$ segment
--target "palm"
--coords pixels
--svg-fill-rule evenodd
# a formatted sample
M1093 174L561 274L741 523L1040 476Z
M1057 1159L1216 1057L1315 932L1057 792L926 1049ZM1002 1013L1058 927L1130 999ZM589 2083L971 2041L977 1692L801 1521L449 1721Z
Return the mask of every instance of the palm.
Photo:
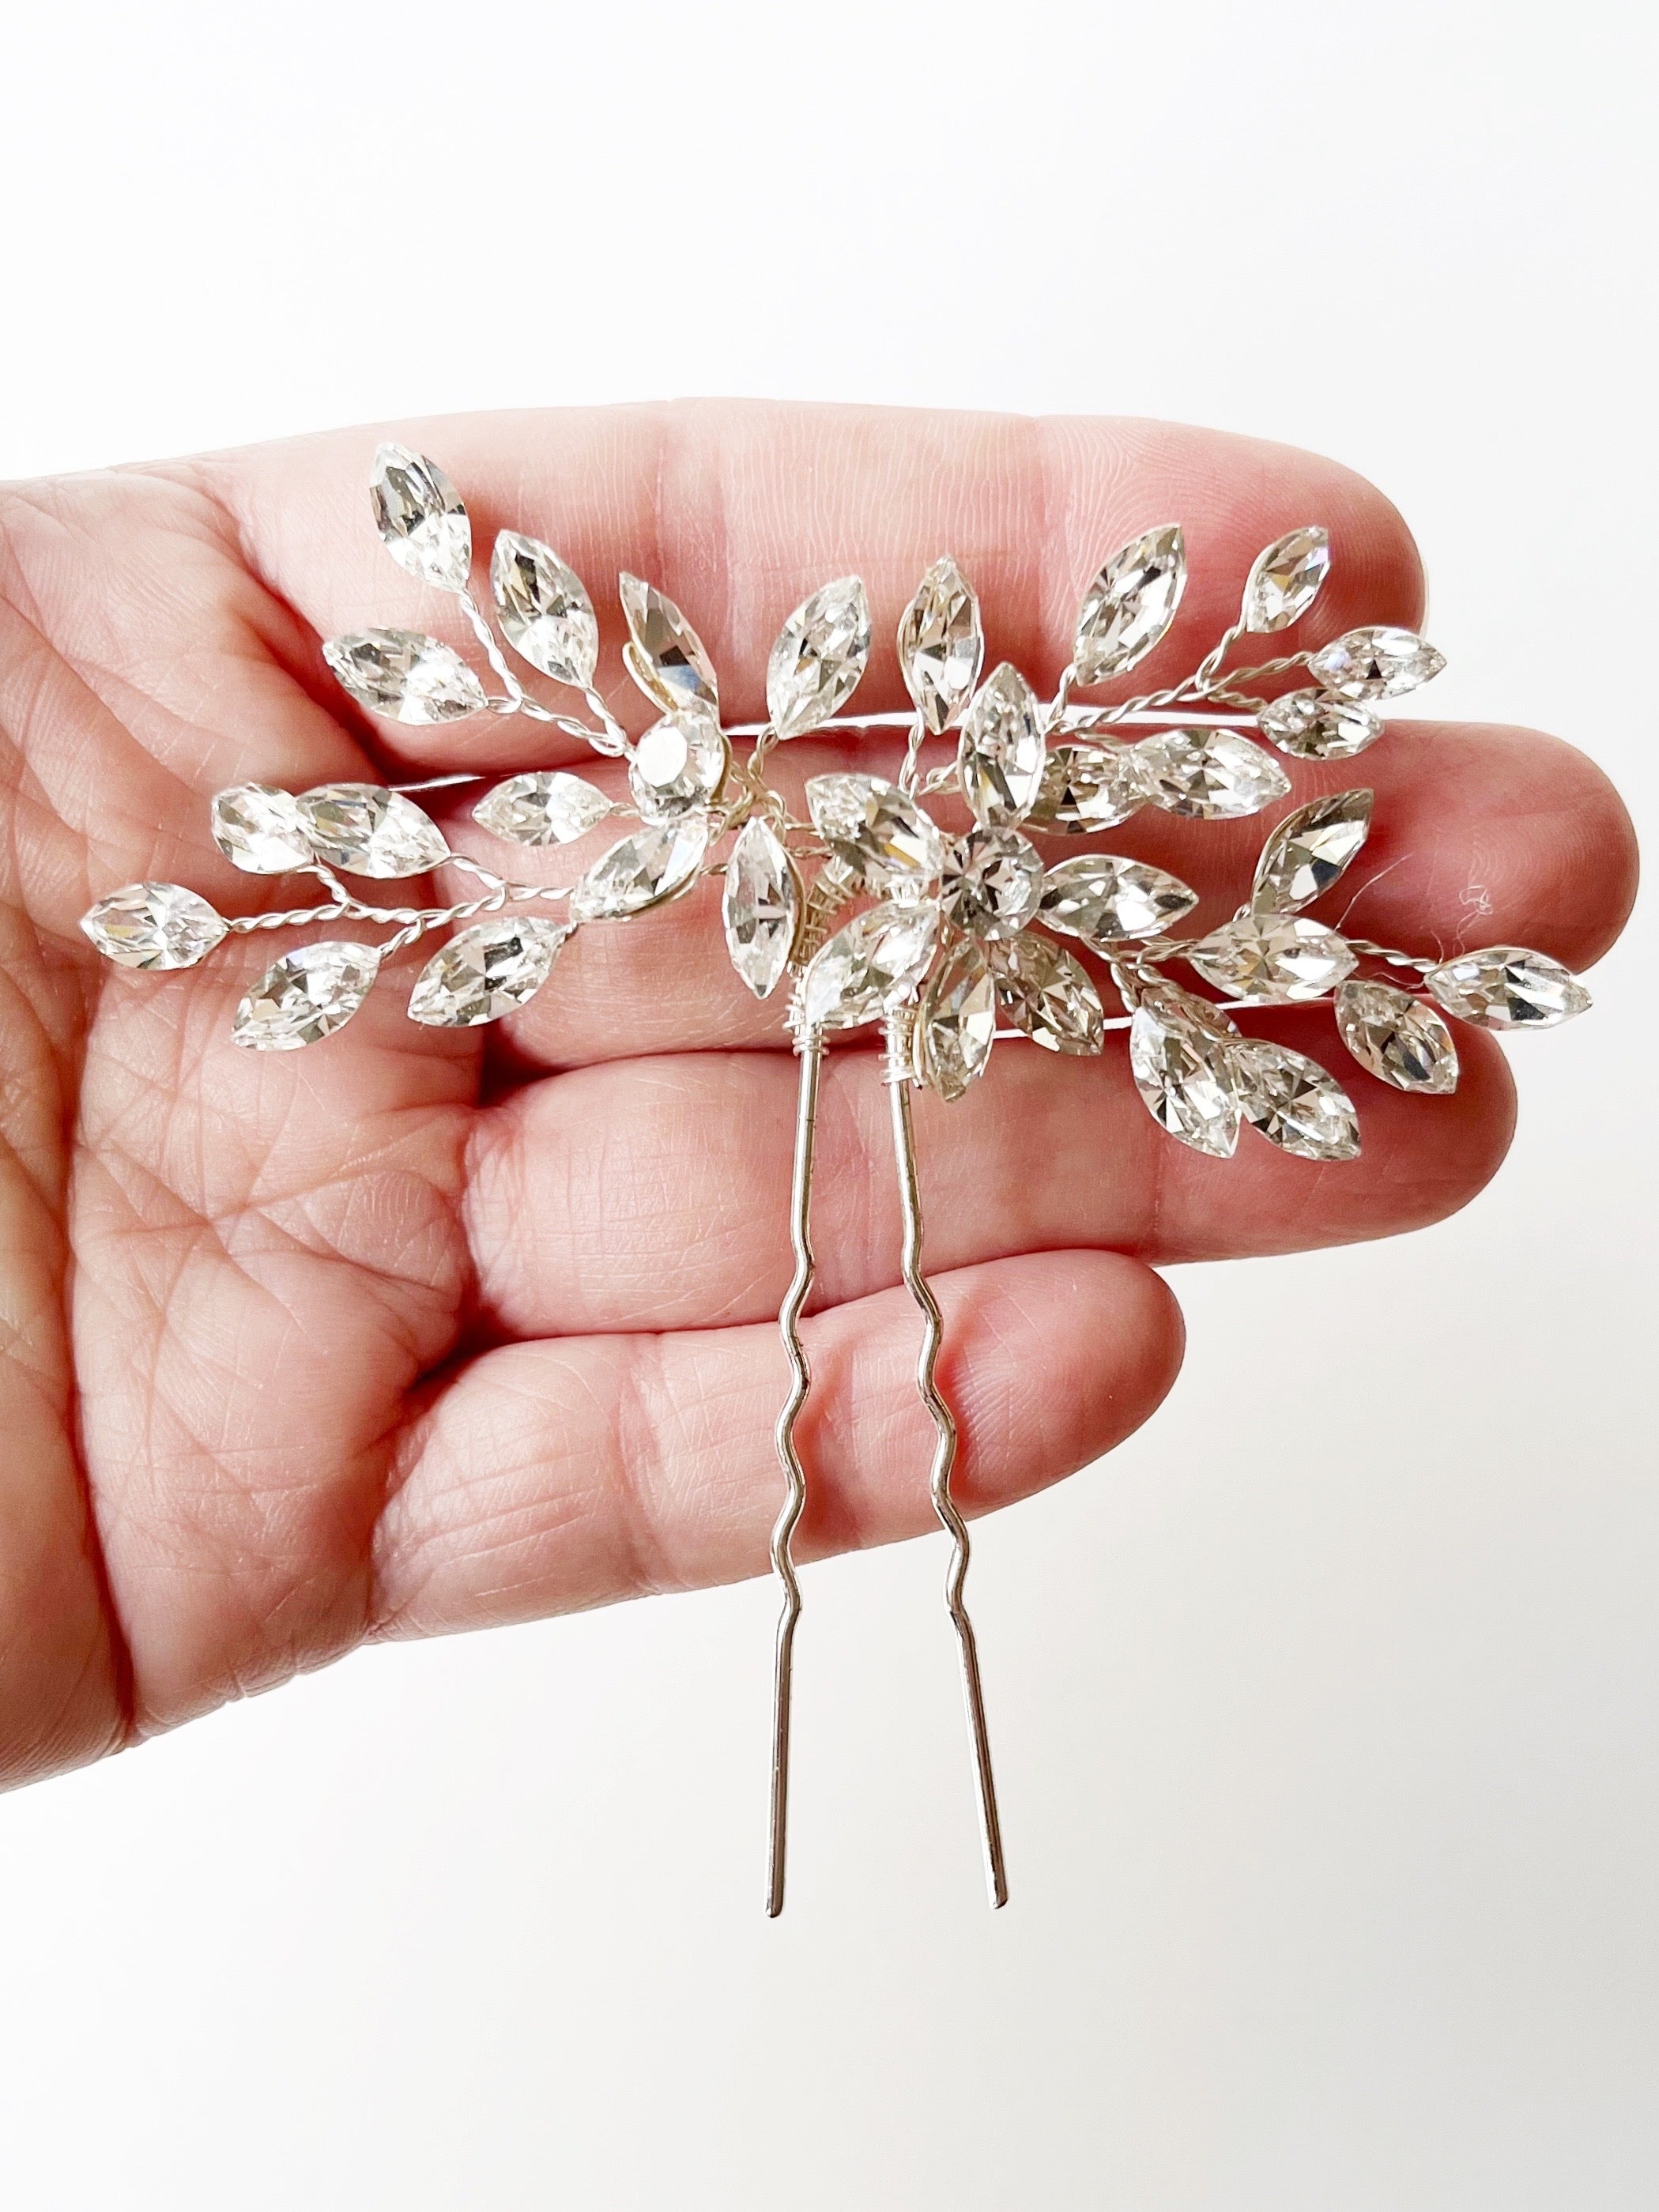
M0 506L0 727L5 731L7 1005L0 1102L6 1561L0 1571L0 1770L15 1778L69 1762L340 1653L367 1635L464 1626L758 1571L779 1487L769 1437L785 1373L770 1322L790 1269L784 1226L794 1076L775 1009L754 1007L726 972L702 896L623 929L586 932L532 1006L482 1036L413 1030L388 989L318 1054L243 1055L228 1047L229 1011L270 949L256 935L171 980L103 972L74 926L93 898L140 877L185 881L235 913L259 893L206 839L208 795L246 777L298 788L332 777L556 761L523 725L370 735L331 688L318 636L374 622L441 620L374 544L360 506L368 433L210 462L20 490ZM1329 521L1340 556L1319 631L1417 614L1415 556L1386 503L1329 465L1188 432L758 410L452 422L426 433L489 527L512 523L552 539L596 587L622 564L651 574L688 607L745 712L775 623L812 584L858 566L885 628L930 558L953 550L986 596L994 651L1052 675L1077 587L1103 550L1148 522L1185 514L1197 555L1188 636L1208 641L1255 547L1297 521ZM1255 1148L1224 1164L1158 1146L1121 1066L1011 1052L951 1117L921 1116L932 1257L951 1335L943 1376L965 1429L960 1490L970 1510L1012 1498L1097 1456L1152 1410L1179 1359L1179 1322L1151 1264L1389 1233L1450 1211L1502 1156L1510 1105L1502 1057L1472 1037L1457 1097L1429 1104L1357 1079L1368 1146L1358 1165L1316 1170ZM1398 943L1468 942L1471 870L1480 872L1479 941L1528 942L1582 965L1623 920L1633 869L1623 812L1589 763L1546 738L1399 727L1364 764L1378 792L1378 867L1353 926ZM822 1122L821 1308L809 1325L818 1387L800 1435L814 1486L803 1549L885 1540L926 1524L927 1428L908 1390L916 1317L901 1292L880 1091L866 1051L833 1059ZM1261 829L1136 823L1111 839L1234 901ZM1327 1016L1285 1014L1277 1033L1311 1045ZM1298 775L1298 798L1356 779L1337 768ZM803 739L786 764L807 774L829 750Z

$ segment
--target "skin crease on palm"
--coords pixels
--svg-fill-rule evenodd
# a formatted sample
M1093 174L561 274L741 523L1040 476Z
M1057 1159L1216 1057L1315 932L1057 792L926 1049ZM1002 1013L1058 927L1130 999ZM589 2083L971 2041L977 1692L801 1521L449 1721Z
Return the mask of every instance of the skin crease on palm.
M186 882L229 913L293 903L292 885L238 875L209 840L208 799L225 785L557 764L579 749L517 719L431 732L367 724L332 684L320 639L374 623L453 630L453 612L385 558L363 494L377 431L355 430L226 455L0 489L0 1778L18 1782L92 1758L378 1638L467 1628L760 1572L781 1489L769 1433L787 1379L773 1319L791 1269L786 1224L795 1073L775 1006L752 1003L727 968L712 889L640 921L582 932L531 1006L483 1033L418 1030L403 1014L412 951L341 1036L301 1054L245 1054L229 1043L229 1014L272 942L235 937L189 975L139 975L100 963L76 927L91 901L138 878ZM1255 550L1298 522L1332 529L1334 570L1300 642L1421 615L1422 577L1410 536L1384 498L1338 465L1278 447L1146 422L708 404L450 420L398 428L462 487L481 543L510 525L552 542L589 584L605 632L600 685L632 722L611 580L626 566L678 599L711 647L732 717L756 716L769 641L810 588L854 569L869 584L878 647L860 704L902 703L888 639L922 568L950 550L981 594L990 652L1052 687L1080 592L1104 552L1157 522L1186 525L1193 581L1147 684L1189 669L1229 618ZM1434 1221L1464 1204L1498 1169L1512 1123L1506 1060L1488 1036L1459 1029L1464 1079L1452 1099L1402 1097L1344 1064L1366 1139L1359 1163L1316 1168L1252 1140L1218 1163L1163 1139L1134 1097L1120 1038L1091 1062L1009 1046L966 1101L918 1106L931 1272L947 1318L941 1379L963 1425L957 1492L969 1513L1010 1502L1097 1458L1149 1416L1176 1375L1182 1323L1156 1266L1380 1237ZM1376 788L1376 828L1346 921L1353 931L1428 951L1519 941L1585 968L1617 935L1634 892L1630 825L1600 772L1565 744L1528 732L1410 720L1356 764L1292 764L1297 801L1363 780ZM898 1219L878 1069L868 1033L834 1053L824 1079L816 1226L822 1271L807 1334L816 1386L799 1433L811 1484L801 1557L923 1531L931 1429L910 1385L919 1319L897 1281ZM1188 823L1158 816L1104 840L1202 888L1201 926L1237 903L1265 825ZM803 738L774 757L786 779L855 758L855 741ZM1329 1008L1267 1016L1263 1030L1328 1059ZM890 773L891 732L861 755Z

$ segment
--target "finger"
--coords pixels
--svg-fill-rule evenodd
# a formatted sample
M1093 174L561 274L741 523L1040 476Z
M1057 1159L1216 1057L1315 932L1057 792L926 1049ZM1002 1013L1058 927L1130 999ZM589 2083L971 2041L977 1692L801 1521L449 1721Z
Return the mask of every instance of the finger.
M410 1430L374 1543L373 1619L380 1633L410 1635L468 1628L761 1573L783 1492L771 1434L789 1379L775 1325L687 1334L525 1343L488 1353L445 1387ZM1179 1310L1158 1277L1115 1255L1068 1253L1024 1259L941 1277L935 1284L946 1325L938 1377L962 1431L954 1495L970 1515L1011 1502L1097 1458L1147 1418L1173 1382L1182 1353ZM913 1387L921 1319L907 1294L890 1292L814 1316L804 1327L814 1382L795 1434L807 1475L807 1510L795 1543L800 1559L913 1535L933 1525L927 1481L935 1433Z

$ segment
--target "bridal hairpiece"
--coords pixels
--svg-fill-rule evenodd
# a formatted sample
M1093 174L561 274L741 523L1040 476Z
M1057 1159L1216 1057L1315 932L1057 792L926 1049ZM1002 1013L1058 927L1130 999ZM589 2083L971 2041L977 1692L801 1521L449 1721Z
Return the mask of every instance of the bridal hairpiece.
M880 1024L902 1218L902 1275L923 1317L917 1386L936 1428L931 1499L952 1542L945 1595L960 1650L989 1889L999 1905L1007 1888L974 1632L963 1601L969 1538L951 1491L957 1431L934 1378L942 1317L922 1273L922 1214L911 1121L915 1087L954 1102L985 1074L996 1042L1024 1039L1059 1054L1098 1054L1108 1030L1126 1030L1133 1082L1157 1123L1200 1153L1231 1157L1244 1128L1300 1159L1344 1162L1361 1149L1354 1103L1327 1068L1233 1020L1259 1007L1330 999L1340 1044L1371 1075L1402 1091L1443 1096L1457 1085L1458 1052L1445 1016L1484 1028L1551 1027L1589 1006L1582 983L1546 955L1504 945L1439 959L1351 936L1309 915L1366 842L1374 794L1360 787L1314 799L1273 824L1234 917L1197 939L1177 934L1199 895L1165 870L1101 851L1046 865L1026 832L1064 838L1112 830L1145 806L1209 821L1257 815L1291 793L1280 760L1346 761L1382 737L1378 706L1437 675L1442 655L1403 628L1361 627L1323 646L1228 670L1240 638L1284 633L1315 604L1331 564L1327 531L1297 527L1261 553L1245 581L1239 615L1185 680L1108 704L1077 705L1074 695L1123 678L1160 644L1176 616L1188 574L1180 527L1151 529L1109 558L1083 596L1070 660L1048 702L1007 662L981 680L985 641L977 597L951 558L930 568L898 624L897 653L912 714L848 714L872 646L865 586L854 576L825 584L787 617L769 655L764 724L726 725L712 660L680 608L648 582L622 575L625 668L658 719L634 738L595 688L599 626L583 583L546 544L507 530L494 541L489 611L472 592L473 539L467 509L435 463L394 444L378 453L370 491L379 533L400 566L460 603L495 685L436 636L382 628L330 640L323 651L340 684L368 713L411 726L518 714L626 763L629 804L569 772L532 769L491 784L471 816L498 848L573 845L619 818L631 825L568 884L520 882L498 861L458 851L412 794L487 780L462 773L401 786L336 781L297 794L249 781L213 799L215 842L251 875L308 874L327 895L313 905L227 918L185 886L143 882L112 892L82 922L100 952L133 969L189 968L230 935L347 922L387 931L378 941L326 934L283 955L240 1000L234 1042L265 1052L313 1045L348 1024L394 953L453 929L413 981L408 1015L431 1027L476 1027L526 1004L577 931L635 917L720 878L726 950L739 979L761 1000L790 983L785 1020L800 1068L790 1227L796 1267L780 1316L793 1381L775 1429L786 1494L770 1547L783 1595L775 1653L768 1911L783 1905L792 1656L801 1600L791 1551L807 1486L793 1432L811 1381L798 1322L814 1277L810 1213L819 1077L827 1036ZM803 821L765 776L775 748L823 729L892 731L902 749L893 776L831 772L809 780ZM374 903L342 879L392 880L457 870L469 895L441 907ZM586 715L548 702L523 683L504 648L578 698ZM956 729L955 759L923 769L925 746ZM1195 994L1166 972L1182 964L1221 996Z

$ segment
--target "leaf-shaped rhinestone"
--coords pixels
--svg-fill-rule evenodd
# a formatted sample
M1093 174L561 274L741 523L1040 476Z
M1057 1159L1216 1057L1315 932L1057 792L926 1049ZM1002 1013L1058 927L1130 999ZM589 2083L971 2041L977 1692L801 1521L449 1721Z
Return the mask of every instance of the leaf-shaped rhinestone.
M783 975L795 940L801 912L801 888L798 873L778 836L765 820L757 815L746 823L735 838L726 864L723 893L723 923L730 958L739 977L757 999L766 999Z
M1243 1115L1261 1133L1289 1154L1316 1161L1347 1161L1358 1157L1361 1150L1357 1113L1351 1100L1326 1071L1312 1060L1268 1039L1240 1039L1230 1050L1229 1064Z
M1548 1028L1574 1018L1589 1007L1591 995L1570 969L1547 956L1519 946L1495 946L1462 955L1429 971L1424 981L1442 1007L1466 1023L1489 1028Z
M532 915L501 915L475 925L458 933L431 958L415 982L408 1005L409 1018L426 1026L468 1027L488 1024L528 1001L547 980L558 950L572 933L571 927Z
M219 849L240 870L255 874L275 874L308 866L313 858L298 800L286 791L250 781L216 793L211 807L211 833Z
M1270 634L1291 627L1312 605L1324 582L1330 563L1328 532L1321 526L1308 526L1291 531L1259 555L1248 580L1243 596L1241 619L1244 629L1250 634Z
M703 713L683 712L663 718L639 738L629 769L629 787L641 816L647 821L667 824L695 810L703 808L713 799L726 774L729 756L727 743L714 722Z
M864 584L855 576L833 581L809 597L790 617L773 646L769 658L766 690L769 720L780 739L792 738L821 726L847 704L863 674L871 648L870 617Z
M472 819L493 836L527 847L560 845L578 840L613 812L612 803L592 784L568 772L533 771L514 776L495 787L474 808Z
M993 1048L997 1023L997 985L981 948L966 939L954 945L936 970L923 997L915 1036L917 1068L923 1080L947 1102L957 1099L984 1073Z
M368 712L411 726L432 725L458 719L483 709L489 702L478 678L454 650L433 637L387 628L353 634L327 641L324 657L344 690Z
M297 805L314 856L337 867L372 878L395 879L424 872L444 860L448 848L441 832L429 817L408 797L382 786L345 782L321 786L300 795Z
M371 478L371 503L379 532L394 560L428 585L453 592L463 591L468 584L471 550L471 528L465 507L445 472L434 462L398 444L388 443L378 449Z
M1015 830L977 828L946 845L941 882L941 902L945 916L957 929L982 939L1017 935L1035 914L1043 879L1042 860L1028 840Z
M898 905L888 901L859 915L824 944L808 966L801 987L799 1018L805 1029L857 1027L896 1009L911 996L927 969L938 935L939 911L933 904Z
M1037 702L1030 684L1011 663L1001 664L976 694L964 720L958 747L958 769L963 792L977 823L987 827L1012 828L1027 815L1041 788L1047 750Z
M1316 799L1282 820L1265 843L1255 870L1252 903L1259 910L1295 911L1314 902L1340 878L1364 842L1370 828L1374 793L1358 787Z
M848 773L821 775L810 779L805 788L811 823L860 888L921 895L938 881L943 866L944 843L936 827L915 802L895 786L877 778Z
M1258 714L1261 732L1282 752L1297 757L1321 759L1348 758L1358 755L1381 737L1385 725L1376 713L1363 704L1330 697L1314 690L1291 692L1266 704Z
M1224 729L1188 729L1156 732L1137 744L1152 804L1172 814L1206 819L1230 819L1252 815L1290 793L1290 779L1270 754L1237 731Z
M1009 940L990 943L984 948L997 982L999 1000L1023 1033L1047 1049L1068 1057L1098 1054L1103 1042L1104 1012L1095 984L1079 962L1065 949L1038 935L1027 933Z
M1367 702L1407 693L1437 675L1446 666L1444 657L1411 630L1383 625L1357 629L1324 647L1310 659L1308 670L1321 687L1349 702Z
M1193 1149L1212 1157L1230 1158L1237 1148L1241 1114L1226 1065L1227 1048L1178 1009L1147 1000L1136 1008L1130 1024L1130 1066L1138 1092L1160 1127Z
M631 637L624 651L624 662L635 684L660 708L671 713L699 705L712 715L718 716L718 689L713 665L700 638L674 602L644 580L625 572L619 578L619 594Z
M1212 1037L1225 1042L1239 1038L1237 1025L1219 1006L1160 976L1149 976L1138 981L1137 993L1139 1002L1178 1017Z
M584 690L592 684L600 641L597 618L586 590L571 568L547 544L514 532L503 530L496 538L491 562L491 588L503 635L528 664L561 683Z
M953 559L946 556L932 564L901 620L897 637L898 658L906 687L929 733L939 736L957 718L972 696L982 664L984 642L977 599Z
M1350 978L1338 991L1334 1010L1338 1030L1349 1053L1374 1076L1398 1090L1447 1095L1457 1087L1459 1065L1455 1048L1445 1022L1433 1006L1386 982Z
M1080 834L1118 826L1139 810L1150 797L1150 777L1143 758L1134 745L1077 743L1048 748L1039 793L1026 819L1030 826L1066 834Z
M707 848L709 827L706 817L695 812L672 826L647 825L611 847L580 878L572 891L569 911L577 921L621 919L648 909L690 888Z
M1194 969L1216 988L1238 998L1279 1004L1311 1000L1322 997L1352 973L1357 957L1344 939L1320 924L1299 915L1252 913L1237 918L1194 946L1187 957Z
M313 1044L338 1030L356 1014L376 977L380 955L374 946L355 942L325 940L296 949L276 962L240 1002L233 1026L234 1042L246 1049L292 1050Z
M1109 855L1085 854L1048 869L1042 887L1038 918L1050 927L1097 945L1157 937L1193 909L1199 895L1171 875L1154 866Z
M1169 630L1184 590L1187 573L1184 542L1181 528L1172 526L1149 532L1120 550L1104 566L1091 587L1080 611L1073 653L1079 684L1093 685L1129 671L1154 649Z
M193 966L222 942L228 924L209 902L187 888L167 883L144 882L122 887L96 903L80 921L80 928L100 954L120 965L149 970L171 970Z

